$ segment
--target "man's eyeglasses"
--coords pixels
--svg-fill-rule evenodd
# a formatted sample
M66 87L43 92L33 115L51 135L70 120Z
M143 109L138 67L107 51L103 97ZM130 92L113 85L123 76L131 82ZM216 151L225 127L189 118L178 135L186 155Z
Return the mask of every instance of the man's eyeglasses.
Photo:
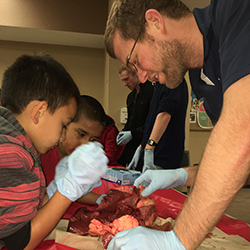
M126 62L126 66L136 72L138 72L138 70L135 63L133 63L129 62L130 59L133 51L138 40L141 34L141 31L140 31L137 38L136 39L134 44L129 55L128 56Z

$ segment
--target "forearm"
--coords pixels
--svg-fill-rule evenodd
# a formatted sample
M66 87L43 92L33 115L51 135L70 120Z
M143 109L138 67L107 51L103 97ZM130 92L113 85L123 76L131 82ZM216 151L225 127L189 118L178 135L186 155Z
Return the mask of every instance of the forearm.
M246 110L240 114L237 107L241 106L241 102L247 99L247 90L236 90L230 87L230 92L228 89L226 94L230 94L230 98L225 98L223 111L220 118L211 135L199 168L193 189L190 196L184 206L178 217L174 228L178 236L184 245L188 250L196 248L202 241L212 228L216 225L228 206L235 196L240 188L244 185L249 175L250 169L250 153L249 140L250 136L249 121L249 116L250 112ZM237 92L239 98L234 94ZM241 95L239 95L239 91L241 91Z
M77 200L77 202L88 205L97 205L96 201L100 196L100 195L93 192L91 192L89 193L84 196L83 196Z
M212 149L208 146L200 167L195 184L190 196L187 201L177 220L175 230L184 245L188 249L195 249L209 232L217 223L234 197L237 192L245 181L244 174L235 178L236 169L239 164L233 164L232 166L223 156L221 161L219 157L215 157L214 153L208 151ZM213 161L208 162L208 159L213 159ZM227 171L223 171L224 168ZM231 165L230 167L226 166Z
M235 177L236 169L239 165L237 163L231 164L225 157L226 155L219 157L220 154L215 155L215 151L208 145L207 149L202 160L195 184L193 190L178 219L175 228L177 234L187 249L195 249L200 243L206 235L217 223L234 197L236 193L241 187L244 182L244 173L236 179ZM213 138L211 138L210 143Z
M94 186L107 169L107 164L108 160L104 153L104 151L99 143L95 142L84 144L76 148L68 157L64 157L58 164L56 168L56 173L51 193L53 193L51 199L38 211L36 215L31 221L31 233L30 240L25 250L35 249L35 248L51 231L55 227L66 211L72 202L78 199L85 194Z
M195 181L195 179L197 174L198 168L198 164L197 166L193 166L183 167L185 168L182 168L186 170L188 174L188 178L184 186L191 187L192 187Z
M24 250L30 250L35 249L35 248L53 229L57 224L61 218L72 202L64 196L57 191L53 197L39 210L37 214L31 221L31 235L29 243Z
M250 185L250 176L249 176L246 182L246 185Z
M47 192L44 196L43 203L43 207L49 200L49 198Z
M150 135L149 139L153 139L157 144L159 142L168 125L171 118L171 116L170 114L166 112L162 112L157 115L153 128ZM146 145L146 149L153 149L148 145Z

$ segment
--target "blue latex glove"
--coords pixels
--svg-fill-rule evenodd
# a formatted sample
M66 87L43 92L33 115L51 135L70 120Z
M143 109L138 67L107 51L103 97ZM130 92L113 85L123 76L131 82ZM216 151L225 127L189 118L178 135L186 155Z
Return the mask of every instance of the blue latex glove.
M137 166L142 153L142 148L140 147L138 147L135 152L133 157L131 161L126 169L131 169L135 170L135 169Z
M87 144L81 145L74 150L71 155L64 157L58 164L56 168L55 181L58 191L63 195L72 201L74 201L90 192L92 189L100 184L100 177L103 176L107 169L108 158L105 155L105 153L100 143L96 142L90 142ZM51 190L54 188L52 186Z
M181 242L173 230L168 232L150 229L145 227L139 226L129 230L122 231L116 234L109 244L107 250L124 250L122 249L131 250L144 250L148 249L153 250L186 250L186 249Z
M108 196L105 194L101 194L103 195L100 195L98 199L97 198L96 202L99 206L101 202L103 197Z
M131 131L123 131L119 132L119 133L116 138L117 145L122 145L126 144L132 139L132 135Z
M155 165L154 164L154 149L150 150L144 150L144 164L142 172L143 174L145 171L150 169L155 170L157 169Z
M148 170L135 180L134 185L134 186L138 187L142 184L145 188L146 187L141 193L142 196L147 196L159 189L167 189L182 186L186 183L188 176L188 175L187 171L182 168L177 168L179 169L167 170Z

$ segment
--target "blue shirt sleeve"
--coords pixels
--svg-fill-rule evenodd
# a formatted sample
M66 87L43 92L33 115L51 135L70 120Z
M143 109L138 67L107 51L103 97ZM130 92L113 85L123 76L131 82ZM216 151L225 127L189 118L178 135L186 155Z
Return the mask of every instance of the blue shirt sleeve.
M240 0L234 1L236 0L213 0L211 7L211 15L212 25L216 39L219 41L219 54L220 58L221 72L222 88L223 92L232 84L241 78L249 74L250 72L250 48L249 50L250 42L250 1Z

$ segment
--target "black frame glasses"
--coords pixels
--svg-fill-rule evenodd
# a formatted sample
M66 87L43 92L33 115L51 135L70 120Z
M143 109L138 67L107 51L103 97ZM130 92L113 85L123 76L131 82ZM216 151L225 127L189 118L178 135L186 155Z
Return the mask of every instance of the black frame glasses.
M128 56L126 62L126 67L130 68L131 69L136 72L138 72L138 70L135 64L136 63L133 63L129 62L130 59L136 44L140 36L142 31L140 31L137 38L136 39L134 44L129 55Z

